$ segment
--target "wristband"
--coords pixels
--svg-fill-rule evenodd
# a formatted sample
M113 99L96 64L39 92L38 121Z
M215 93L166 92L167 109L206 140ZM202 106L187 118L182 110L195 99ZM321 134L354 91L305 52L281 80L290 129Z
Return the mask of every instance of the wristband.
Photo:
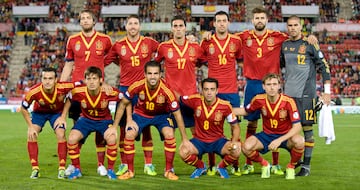
M324 84L324 93L330 94L330 84Z

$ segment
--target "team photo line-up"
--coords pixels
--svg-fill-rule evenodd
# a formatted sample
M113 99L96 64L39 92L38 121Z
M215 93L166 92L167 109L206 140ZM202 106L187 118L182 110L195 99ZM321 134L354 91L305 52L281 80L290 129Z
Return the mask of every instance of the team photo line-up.
M270 178L271 174L284 175L286 179L295 179L295 176L309 176L312 153L314 145L313 126L316 122L316 106L317 99L327 106L330 102L330 68L319 47L317 39L313 34L307 37L302 35L301 19L295 15L289 17L287 21L287 33L267 29L268 13L263 7L257 7L252 10L253 29L234 34L229 33L229 15L221 10L214 15L214 32L204 32L200 44L191 36L186 36L186 20L181 16L174 16L171 21L172 39L161 43L151 38L140 35L141 25L138 15L129 15L126 21L126 36L112 43L110 37L95 30L96 17L91 10L82 10L79 15L81 32L69 37L66 47L65 64L60 77L55 68L44 68L41 73L41 82L32 86L25 96L20 109L28 127L27 140L27 147L32 168L30 178L35 179L40 177L37 137L48 120L55 133L58 146L58 178L71 180L83 177L80 161L80 151L88 136L94 131L98 164L97 173L110 179L128 180L135 177L134 163L136 139L140 141L144 154L144 174L152 176L158 175L156 169L152 162L153 152L153 144L150 126L155 126L159 131L164 147L165 163L163 176L170 180L178 180L174 167L174 159L177 154L187 164L195 167L189 178L198 178L203 175L218 175L222 178L245 175L254 173L253 161L261 165L261 178ZM120 82L118 89L104 82L104 68L114 62L120 67ZM244 90L244 104L240 105L236 68L240 67L240 62L247 85ZM290 159L284 170L280 167L278 147L289 151ZM204 65L208 68L208 76L198 84L195 74L196 69ZM320 73L323 81L323 93L316 95L316 73ZM247 122L245 140L240 137L240 119L242 115ZM226 137L224 131L225 119L231 127L231 136ZM116 113L112 115L109 108L109 101L116 101ZM266 160L261 156L271 150L272 162ZM181 142L177 147L175 136L176 127L180 134ZM260 115L262 120L262 132L256 132ZM240 166L239 158L243 154L246 158L245 164ZM67 116L73 120L73 126L67 127ZM121 164L114 170L119 152ZM202 161L204 153L208 158L208 164ZM66 166L67 156L72 161ZM67 137L66 129L71 129ZM217 162L216 153L221 158ZM296 167L300 167L299 172L295 172ZM187 131L192 133L188 139ZM107 157L107 169L104 163Z

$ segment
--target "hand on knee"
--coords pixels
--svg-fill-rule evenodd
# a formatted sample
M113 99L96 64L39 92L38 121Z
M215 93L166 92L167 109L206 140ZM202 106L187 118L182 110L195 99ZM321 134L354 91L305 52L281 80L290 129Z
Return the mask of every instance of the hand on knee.
M137 137L138 133L138 129L136 127L132 126L126 126L126 130L125 133L126 131L125 137L126 139L133 140Z

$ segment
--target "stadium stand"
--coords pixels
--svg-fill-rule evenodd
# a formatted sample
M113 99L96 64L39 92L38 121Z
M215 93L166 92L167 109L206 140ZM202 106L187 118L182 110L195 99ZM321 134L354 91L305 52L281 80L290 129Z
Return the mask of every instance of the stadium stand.
M13 37L9 36L9 33L0 33L1 34L0 37L0 98L2 98L6 92L8 87L9 69L10 53L12 49L13 41Z
M264 5L267 9L269 11L270 15L269 21L276 22L284 22L283 18L281 14L281 6L284 5L319 5L320 18L320 22L337 22L337 17L339 13L340 9L340 5L339 3L334 1L335 0L264 0Z
M39 74L42 68L46 66L54 66L60 72L64 63L63 59L64 55L66 38L68 34L65 28L59 28L55 34L50 34L37 28L38 24L44 22L49 22L53 23L60 22L77 22L76 15L70 1L60 0L57 1L53 0L41 1L33 0L15 1L11 1L1 2L0 19L1 23L11 22L11 12L12 2L16 5L50 5L51 9L49 18L24 18L17 20L18 26L18 31L34 31L36 32L25 33L23 44L32 48L31 52L24 60L25 68L18 77L18 81L15 86L7 86L7 80L6 79L9 74L9 65L11 61L10 54L11 50L1 50L0 71L1 87L0 92L4 93L4 89L11 89L11 96L21 97L26 90L33 84L39 81ZM359 34L345 33L332 33L324 31L315 33L321 43L321 47L331 67L332 83L332 90L334 94L341 95L341 97L355 97L360 96L360 43ZM173 5L174 11L170 14L164 17L157 14L160 0L153 0L149 1L139 0L118 0L114 1L106 0L81 0L80 3L83 8L89 8L96 11L99 16L101 16L100 11L102 6L122 5L140 5L139 14L143 22L169 22L172 16L176 14L181 14L187 17L187 21L198 22L200 26L201 30L211 30L212 18L191 17L191 5L229 5L229 10L231 22L245 22L251 12L247 8L248 1L244 0L235 1L231 0L196 0L192 1L186 0L174 0ZM264 0L263 4L271 13L270 22L284 22L280 10L282 5L319 5L320 9L320 19L304 19L304 24L311 27L313 22L336 22L338 14L340 10L339 3L333 0L302 0L298 1L292 0ZM110 18L99 18L98 22L104 22L104 31L112 36L113 41L122 37L125 33L125 18ZM161 42L167 40L172 37L170 33L158 32L148 32L143 35L150 36ZM360 5L359 1L352 0L353 15L358 21ZM245 83L241 75L241 66L238 70L238 80L239 91L243 90ZM204 70L197 70L197 77L199 81L203 78L203 74ZM2 38L1 41L4 48L6 43L14 44Z

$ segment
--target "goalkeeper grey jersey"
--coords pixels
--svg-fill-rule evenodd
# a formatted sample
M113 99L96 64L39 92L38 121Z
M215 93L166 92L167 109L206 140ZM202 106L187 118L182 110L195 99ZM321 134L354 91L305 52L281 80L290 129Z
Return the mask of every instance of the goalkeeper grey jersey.
M284 93L292 97L301 98L305 97L312 98L316 98L316 73L318 68L320 72L321 70L323 81L330 80L330 72L328 64L320 50L318 45L310 45L306 40L306 37L295 41L287 40L282 44L281 57L281 67L285 67L285 80Z

